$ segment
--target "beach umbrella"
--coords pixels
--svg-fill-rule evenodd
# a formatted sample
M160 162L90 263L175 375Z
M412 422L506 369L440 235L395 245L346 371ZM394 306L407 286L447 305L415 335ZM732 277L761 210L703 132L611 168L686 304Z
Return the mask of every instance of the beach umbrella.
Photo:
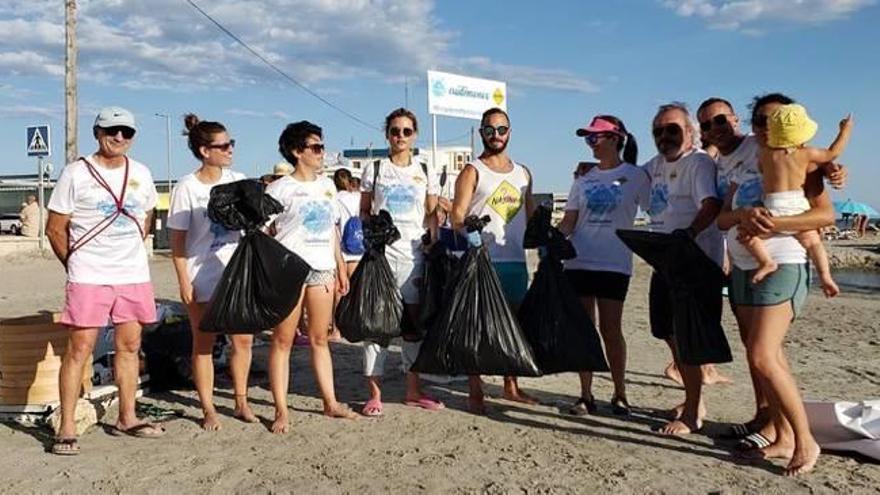
M835 210L838 214L862 214L871 217L876 217L880 216L880 212L879 212L869 205L864 203L853 201L850 198L845 201L837 201L833 203Z

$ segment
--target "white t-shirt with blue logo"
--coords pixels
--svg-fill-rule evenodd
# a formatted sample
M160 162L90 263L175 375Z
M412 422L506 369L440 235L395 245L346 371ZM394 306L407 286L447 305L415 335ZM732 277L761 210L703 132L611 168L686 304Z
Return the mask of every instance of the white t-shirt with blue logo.
M650 179L643 169L628 163L623 163L613 169L603 170L595 166L586 174L576 179L571 188L565 210L578 212L578 220L570 238L577 252L577 258L564 261L565 269L608 271L631 275L632 269L632 253L616 235L616 229L631 229L639 207L647 210L650 193Z
M716 187L717 174L715 161L702 150L695 149L687 152L675 162L668 162L660 153L643 165L652 180L651 193L648 211L650 218L649 228L654 231L669 233L675 230L688 228L694 220L702 205L702 201L708 198L718 198ZM714 221L710 226L698 234L695 240L707 256L721 266L723 258L723 246L722 237Z
M321 176L310 182L301 181L292 176L286 176L269 184L265 192L278 200L284 206L284 211L275 218L276 239L307 262L313 270L320 271L336 269L336 250L338 246L337 226L340 216L334 183L329 178Z
M208 216L208 206L211 189L216 185L238 181L246 178L243 174L224 168L218 181L212 184L204 184L193 172L179 179L172 193L169 215L167 223L168 228L180 231L186 231L186 256L187 272L194 289L194 300L200 303L209 301L221 277L239 242L241 232L227 230L220 224L212 222Z
M717 169L717 189L718 195L722 200L725 199L731 182L735 182L735 178L741 169L747 168L756 167L758 154L758 144L754 135L747 135L733 152L728 155L719 154L716 159Z
M731 178L731 184L736 186L736 191L732 200L732 209L760 206L763 200L762 176L759 171L757 159L744 163ZM777 234L763 240L765 248L772 259L780 264L799 264L806 262L806 251L797 239L793 235ZM726 239L729 253L733 264L742 270L752 270L758 268L758 262L737 239L737 228L735 227L726 232Z
M427 166L427 176L421 164L414 160L406 167L394 165L389 158L381 159L378 179L372 209L374 214L383 209L388 211L402 238L386 248L386 256L409 260L422 259L421 238L425 231L425 204L427 195L440 195L439 178L432 166ZM374 166L371 162L364 169L362 176L361 191L367 193L372 193L374 188Z

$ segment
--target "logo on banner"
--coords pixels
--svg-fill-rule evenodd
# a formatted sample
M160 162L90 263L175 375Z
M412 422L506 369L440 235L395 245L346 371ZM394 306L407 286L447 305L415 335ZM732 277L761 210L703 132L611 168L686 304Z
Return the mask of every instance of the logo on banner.
M434 96L441 97L446 95L446 88L444 83L442 79L437 79L433 84L431 89Z
M504 95L503 91L499 88L497 88L494 92L492 96L492 98L496 105L501 105L504 101Z

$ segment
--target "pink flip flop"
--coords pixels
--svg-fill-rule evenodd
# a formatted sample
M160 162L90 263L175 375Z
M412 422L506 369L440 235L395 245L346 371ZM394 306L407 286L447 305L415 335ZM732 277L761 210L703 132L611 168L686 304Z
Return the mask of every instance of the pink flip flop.
M381 401L377 399L369 399L365 404L361 412L362 415L369 417L377 417L382 416L383 412L383 405Z
M434 399L428 396L424 395L417 401L405 401L404 403L406 406L422 408L431 411L435 411L444 409L445 405L441 402Z

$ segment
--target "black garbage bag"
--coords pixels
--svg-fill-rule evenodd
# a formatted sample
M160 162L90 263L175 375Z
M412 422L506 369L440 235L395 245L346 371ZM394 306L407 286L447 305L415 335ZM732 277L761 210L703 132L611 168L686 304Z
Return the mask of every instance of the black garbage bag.
M396 279L384 254L385 247L399 239L400 235L387 211L383 210L377 215L372 215L363 225L365 252L351 277L349 293L340 299L335 314L336 325L341 333L349 342L372 341L386 346L392 337L401 335L401 323L404 309L402 297L398 289Z
M537 207L527 224L523 239L523 247L526 249L534 249L542 246L546 246L551 226L552 208L546 203L540 203Z
M573 247L554 227L549 234L543 246L548 253L540 262L530 287L520 306L518 313L519 321L532 348L541 370L546 374L564 372L593 371L608 371L608 367L597 330L593 323L570 287L563 270L562 259L572 259L576 254Z
M672 292L673 310L674 341L681 360L687 365L698 365L731 362L732 357L729 345L721 325L723 272L720 267L707 256L694 241L686 236L662 233L631 230L618 230L617 235L631 250L652 266L665 281Z
M452 282L460 260L449 253L445 245L438 241L432 245L425 256L423 276L420 288L420 311L418 327L421 331L420 337L424 338L427 329L432 328L435 324L442 311L444 302L451 297Z
M189 318L185 315L172 314L164 317L159 324L145 328L143 333L142 348L145 358L146 371L150 376L149 386L152 392L187 389L192 388L192 334ZM225 336L220 336L215 342L213 353L215 363L215 369L219 371L225 367L222 359L223 349L226 344Z
M222 225L229 230L252 230L261 227L273 215L283 212L283 206L275 199L265 193L265 186L262 182L251 179L245 179L215 186L211 188L208 210L208 215L211 221Z
M438 374L469 375L539 376L541 372L526 338L506 300L499 280L492 266L486 246L470 247L451 282L450 293L434 326L430 328L412 369L417 372ZM488 216L481 219L474 217L465 221L469 230L480 230L488 221Z
M259 230L254 230L242 237L213 294L200 326L202 331L233 334L240 333L256 333L275 327L288 316L297 304L305 280L311 268L304 260L273 238Z

